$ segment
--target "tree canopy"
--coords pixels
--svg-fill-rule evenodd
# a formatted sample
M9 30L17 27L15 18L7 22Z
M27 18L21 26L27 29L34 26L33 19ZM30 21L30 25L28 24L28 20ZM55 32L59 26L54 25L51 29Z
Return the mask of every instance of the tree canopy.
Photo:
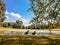
M59 21L60 22L59 18L60 19L60 0L30 0L31 3L30 7L31 6L30 9L34 13L34 16L35 16L36 20L39 20L37 22L39 21L43 25L43 23L45 23L48 24L48 27L55 27ZM49 25L50 23L51 25ZM60 23L59 26L60 26ZM37 18L38 17L38 18ZM51 25L52 25L52 26ZM54 26L53 26L54 25Z

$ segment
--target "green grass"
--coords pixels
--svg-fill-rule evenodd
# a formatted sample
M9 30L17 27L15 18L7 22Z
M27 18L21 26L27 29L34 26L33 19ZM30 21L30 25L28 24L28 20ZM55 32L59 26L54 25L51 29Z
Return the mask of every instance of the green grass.
M28 36L24 35L26 36L0 36L0 45L60 45L60 37L54 36Z

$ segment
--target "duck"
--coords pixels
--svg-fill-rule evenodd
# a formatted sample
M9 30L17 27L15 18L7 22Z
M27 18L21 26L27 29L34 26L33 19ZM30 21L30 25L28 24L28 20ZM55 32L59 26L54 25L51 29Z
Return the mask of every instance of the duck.
M29 30L28 30L24 33L27 34L29 33Z
M36 34L36 31L35 31L31 34L34 35Z

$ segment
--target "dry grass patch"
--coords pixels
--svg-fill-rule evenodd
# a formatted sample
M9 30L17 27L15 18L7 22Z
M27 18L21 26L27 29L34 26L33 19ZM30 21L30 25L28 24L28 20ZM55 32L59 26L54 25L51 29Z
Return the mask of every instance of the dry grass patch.
M37 36L39 37L35 36L0 36L0 44L3 45L56 45L54 44L59 45L60 45L60 39L58 39L56 37L52 36L46 36L48 37L44 36L46 37L42 36ZM57 39L51 39L54 38L55 38Z

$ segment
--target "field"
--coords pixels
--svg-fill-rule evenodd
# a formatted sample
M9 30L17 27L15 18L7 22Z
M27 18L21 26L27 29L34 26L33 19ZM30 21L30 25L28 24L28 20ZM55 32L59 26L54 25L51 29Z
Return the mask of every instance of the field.
M17 36L19 35L15 36L17 35L13 36L0 36L0 45L60 45L60 37L56 36L25 36L27 35L23 36Z
M0 35L0 45L60 45L60 36L51 36L53 35L47 36L34 36L22 35ZM21 31L26 32L28 30L26 29L19 29L7 28L0 27L0 31L3 30L16 31ZM30 30L32 33L34 30L27 29ZM45 31L47 31L46 28ZM55 30L54 28L53 30ZM58 30L59 30L59 29L58 28ZM35 31L36 31L36 30L35 29ZM38 33L38 30L37 31ZM41 31L41 30L40 29L40 31ZM43 31L43 30L42 29L42 31Z

